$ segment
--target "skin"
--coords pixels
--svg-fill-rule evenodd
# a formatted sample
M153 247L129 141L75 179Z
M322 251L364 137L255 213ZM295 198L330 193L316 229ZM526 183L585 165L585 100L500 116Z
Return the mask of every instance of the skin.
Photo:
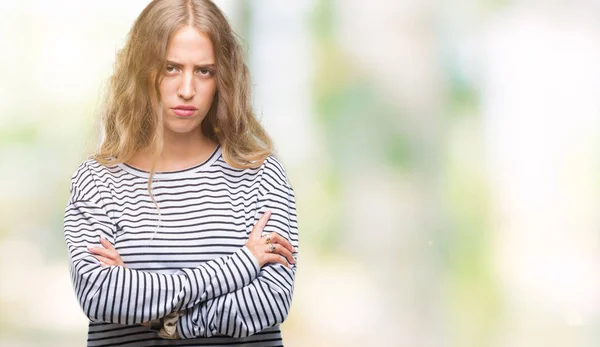
M159 86L163 105L164 125L164 147L157 164L156 171L175 171L190 167L204 161L213 151L217 144L203 136L199 126L208 112L216 94L215 61L213 45L208 35L188 26L175 31L167 50L167 66ZM270 247L261 235L272 212L266 211L253 228L246 245L257 260L261 268L268 263L278 263L289 267L295 263L292 254L295 250L288 240L276 233L270 233L270 243L275 246L274 252L270 253ZM101 247L89 247L89 251L99 260L102 266L121 266L126 267L119 254L108 240L100 239ZM148 148L136 154L128 164L146 171L150 170L152 163L152 155ZM192 106L197 109L191 116L183 117L176 115L173 109L180 105Z
M261 268L268 263L279 263L287 267L291 267L288 263L292 264L296 263L292 255L295 250L285 238L276 233L269 233L271 238L270 243L275 244L275 251L272 253L269 252L269 246L266 242L265 237L261 235L264 228L271 214L270 210L267 210L253 228L249 236L246 246L253 254L257 260ZM88 247L89 251L100 261L102 267L111 266L121 266L126 267L118 252L108 240L100 238L100 242L103 247Z
M161 96L164 125L164 147L157 163L156 171L175 171L191 167L207 158L213 151L217 144L204 136L200 130L200 126L211 106L217 89L214 51L212 43L208 35L188 26L176 31L169 44L166 57L167 65L159 85L159 89ZM149 171L152 165L152 148L146 148L137 153L127 164ZM197 109L192 116L182 117L175 114L174 108L181 105L197 107Z

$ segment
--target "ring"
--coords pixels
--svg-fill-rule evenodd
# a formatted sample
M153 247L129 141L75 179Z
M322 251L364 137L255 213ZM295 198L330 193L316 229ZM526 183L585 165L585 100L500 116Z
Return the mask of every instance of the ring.
M270 244L271 240L271 235L269 234L268 234L264 235L264 236L266 244Z
M269 253L274 253L275 249L276 248L274 244L269 244Z

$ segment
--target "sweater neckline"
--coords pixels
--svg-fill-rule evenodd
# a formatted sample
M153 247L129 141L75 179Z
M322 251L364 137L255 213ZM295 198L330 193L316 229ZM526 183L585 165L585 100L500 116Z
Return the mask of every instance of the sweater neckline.
M194 165L190 167L178 170L172 171L158 171L154 173L153 179L176 178L185 176L190 173L202 171L209 168L221 155L221 146L217 145L210 156L202 162ZM120 163L116 165L123 170L129 173L139 177L148 178L150 177L150 172L137 168L126 163Z

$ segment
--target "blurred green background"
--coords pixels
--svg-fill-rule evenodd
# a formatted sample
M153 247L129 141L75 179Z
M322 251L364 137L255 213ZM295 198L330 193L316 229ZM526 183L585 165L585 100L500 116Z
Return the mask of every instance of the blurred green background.
M216 2L229 17L245 48L252 76L254 108L273 139L296 193L301 243L299 268L291 314L282 327L286 346L598 346L600 342L600 152L600 1L471 0L461 1L383 0L224 0ZM0 346L84 346L88 321L78 307L70 282L61 225L71 173L97 146L97 118L116 52L122 46L132 22L149 1L70 1L0 1Z

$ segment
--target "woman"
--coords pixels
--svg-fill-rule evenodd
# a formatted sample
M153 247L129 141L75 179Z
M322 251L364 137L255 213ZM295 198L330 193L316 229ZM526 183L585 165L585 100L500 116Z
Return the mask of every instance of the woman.
M118 55L103 118L103 142L97 153L80 165L72 177L70 198L65 212L64 229L75 293L83 310L89 319L88 346L211 345L283 345L279 328L289 312L293 291L298 241L294 194L282 166L271 154L271 141L252 113L250 102L248 72L231 28L218 8L208 0L155 0L148 5L136 20L125 45Z

